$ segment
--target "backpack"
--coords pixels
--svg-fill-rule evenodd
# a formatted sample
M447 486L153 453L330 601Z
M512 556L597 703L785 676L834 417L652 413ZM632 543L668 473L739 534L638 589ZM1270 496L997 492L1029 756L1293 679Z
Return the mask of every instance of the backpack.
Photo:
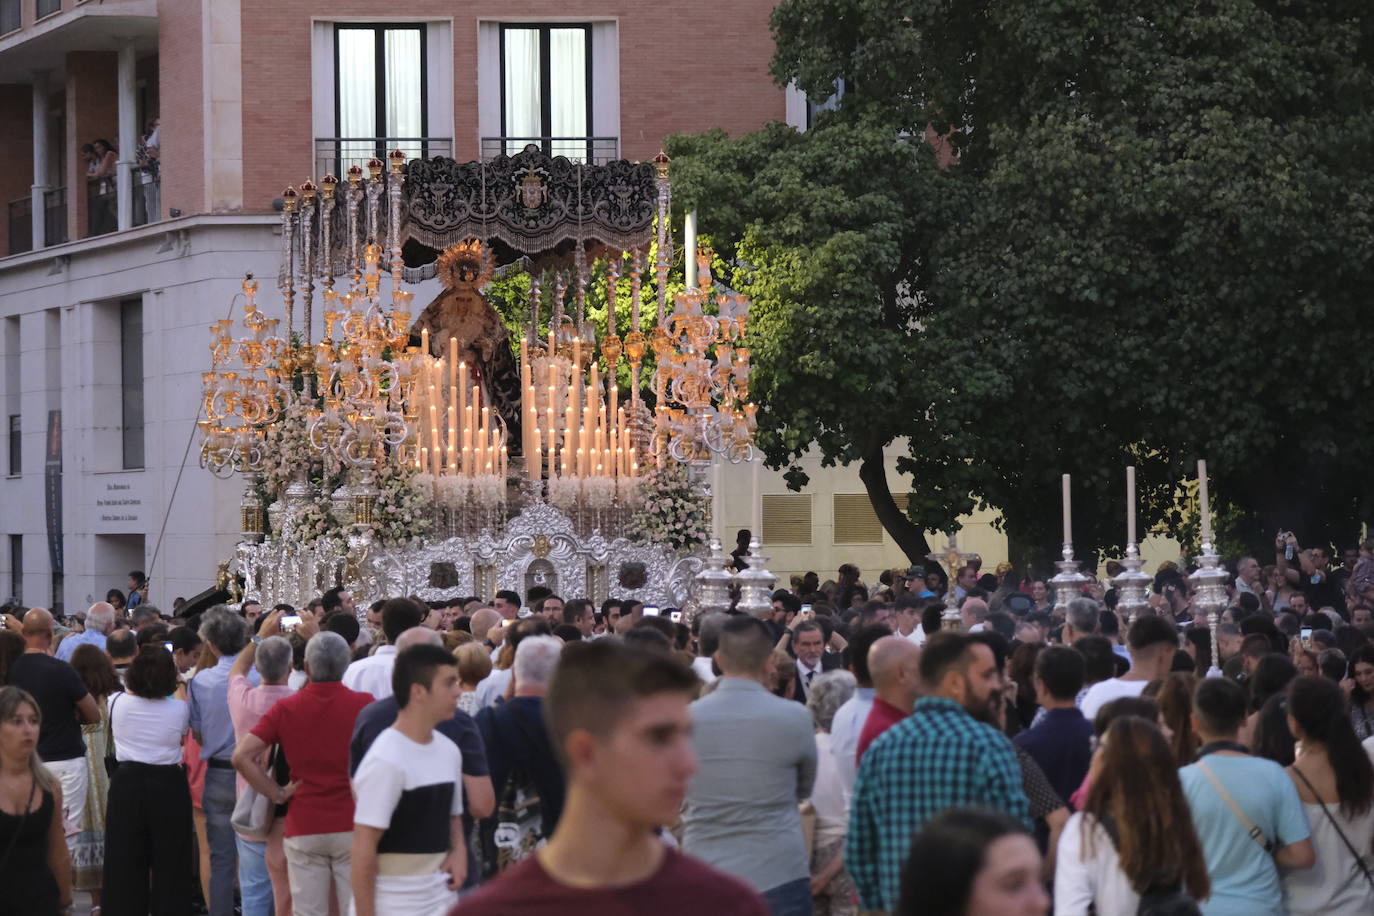
M543 829L542 807L539 789L532 769L523 763L518 763L513 769L502 791L495 814L482 823L481 832L482 867L484 878L490 878L526 859L547 842ZM510 719L533 746L537 744L527 725L514 713Z

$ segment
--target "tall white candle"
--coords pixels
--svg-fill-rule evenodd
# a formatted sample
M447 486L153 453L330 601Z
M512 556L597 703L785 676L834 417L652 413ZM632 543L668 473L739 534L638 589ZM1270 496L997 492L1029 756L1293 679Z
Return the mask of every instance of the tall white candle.
M760 457L756 457L751 463L752 467L752 504L753 516L752 520L753 528L752 535L762 543L762 525L761 480L761 468L762 462Z
M1199 495L1200 503L1201 527L1201 537L1204 542L1210 543L1212 539L1206 460L1201 458L1198 462Z
M1062 504L1063 526L1063 540L1066 545L1072 543L1071 517L1071 498L1070 493L1071 479L1069 474L1062 474Z
M1136 499L1135 466L1128 466L1126 470L1127 490L1127 514L1128 544L1136 544Z

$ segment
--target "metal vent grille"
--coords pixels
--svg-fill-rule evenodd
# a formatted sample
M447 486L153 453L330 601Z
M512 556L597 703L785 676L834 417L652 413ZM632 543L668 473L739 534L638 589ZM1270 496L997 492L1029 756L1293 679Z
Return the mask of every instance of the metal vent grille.
M765 547L777 544L809 545L812 541L812 496L808 494L775 494L762 496L762 511L763 543Z
M833 543L838 544L881 544L884 530L874 511L869 496L865 493L856 494L836 493L833 497Z
M833 495L833 544L882 544L885 532L874 511L871 500L867 493L853 494L838 493ZM894 493L893 498L899 511L905 514L909 493Z

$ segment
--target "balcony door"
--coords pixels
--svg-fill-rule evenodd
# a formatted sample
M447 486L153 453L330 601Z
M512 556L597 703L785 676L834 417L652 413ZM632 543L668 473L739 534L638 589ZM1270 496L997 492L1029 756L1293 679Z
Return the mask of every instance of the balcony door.
M595 157L592 148L592 69L591 26L586 24L502 24L501 29L501 131L506 155L518 154L528 143L536 143L548 154L589 161Z
M372 157L383 158L390 149L401 148L409 158L430 156L427 144L426 28L425 24L341 23L335 25L335 121L338 130L335 159L341 172L354 163L363 164Z

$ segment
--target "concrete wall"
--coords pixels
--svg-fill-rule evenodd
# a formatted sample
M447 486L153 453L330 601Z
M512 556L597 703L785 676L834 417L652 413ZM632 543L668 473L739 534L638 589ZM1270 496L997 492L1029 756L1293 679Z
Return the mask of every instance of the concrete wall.
M0 328L5 329L4 353L18 355L20 370L0 372L0 403L21 405L23 474L0 479L0 532L24 535L24 599L31 604L52 603L44 507L44 447L48 410L62 410L65 577L65 603L72 608L102 597L109 587L124 587L124 574L134 568L152 569L151 601L169 606L175 595L193 595L212 583L217 563L229 557L236 539L239 481L220 481L198 467L198 438L191 440L200 400L200 374L209 366L207 325L228 315L245 270L274 277L279 258L270 219L245 219L164 224L12 259L0 280ZM118 302L131 297L143 302L144 468L123 468ZM4 551L0 590L8 591L9 555ZM18 347L10 344L9 330L18 327Z

